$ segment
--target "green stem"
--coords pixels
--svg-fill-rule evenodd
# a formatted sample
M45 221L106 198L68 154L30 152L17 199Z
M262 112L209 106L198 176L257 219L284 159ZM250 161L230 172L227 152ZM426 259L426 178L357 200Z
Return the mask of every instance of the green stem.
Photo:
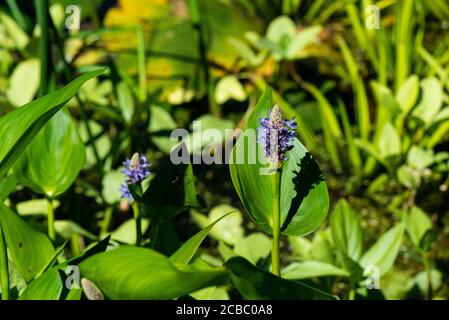
M428 287L428 300L432 300L433 298L432 280L432 276L431 271L430 264L425 252L422 252L421 255L425 269L427 275Z
M139 206L137 202L133 202L132 206L133 208L135 222L136 230L136 246L141 246L142 242L142 234L141 221L142 219Z
M279 251L280 243L280 238L279 240L280 232L280 173L278 171L270 176L272 192L272 216L273 222L272 226L273 232L272 255L272 273L280 277L280 249Z
M220 115L220 110L215 102L214 95L214 87L209 67L209 63L207 57L207 47L202 17L200 4L200 0L189 0L188 2L191 19L193 28L195 29L198 35L198 45L201 63L202 67L203 67L204 79L207 92L207 96L210 112L212 114L218 116Z
M113 207L109 206L105 209L105 214L102 223L100 233L100 237L104 237L107 233L112 219L113 209Z
M0 225L0 279L2 291L2 300L9 300L10 286L9 279L9 275L8 260L6 243L3 232L3 231Z
M53 206L52 199L47 199L47 218L48 230L48 234L49 238L53 241L55 241L56 237L55 235L54 218L54 210Z
M146 67L145 44L145 40L143 28L139 26L136 31L137 41L137 52L138 62L139 84L139 99L142 104L147 100L147 88Z
M35 4L37 17L38 22L40 27L41 33L39 40L39 46L40 68L40 79L39 96L47 95L48 91L50 68L50 48L49 27L48 14L49 0L35 0Z

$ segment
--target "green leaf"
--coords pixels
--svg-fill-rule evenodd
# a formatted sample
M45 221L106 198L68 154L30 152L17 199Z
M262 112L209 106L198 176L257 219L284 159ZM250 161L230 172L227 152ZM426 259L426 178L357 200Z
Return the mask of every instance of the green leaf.
M313 26L302 29L298 34L297 33L294 37L290 42L285 56L289 59L294 59L300 56L302 50L308 46L316 41L319 33L321 32L322 28L321 26Z
M201 289L221 283L226 277L226 273L222 271L180 271L172 264L168 258L157 252L149 249L130 247L121 247L114 250L92 256L79 264L82 275L92 281L109 299L138 300L156 300L173 299Z
M355 213L345 199L341 199L337 204L331 216L331 226L333 241L335 247L348 255L352 260L357 261L361 258L363 251L363 246L362 231L356 215Z
M238 80L236 76L232 75L230 76L226 76L220 79L217 83L215 90L215 99L218 104L222 104L231 99L238 101L244 101L246 98L246 93L242 85Z
M42 233L33 229L16 214L2 203L0 203L0 223L2 227L11 258L22 276L28 283L46 264L48 260L52 257L55 250L49 239Z
M393 265L400 248L402 242L404 231L404 224L400 223L382 235L378 240L363 256L360 261L361 265L365 268L372 265L378 267L381 275L385 274Z
M336 298L324 292L299 282L283 279L272 274L259 269L243 258L239 257L234 257L227 261L226 265L231 271L231 280L244 299L253 300L308 300L315 299L324 300L335 300Z
M415 207L411 208L406 218L406 224L405 222L407 232L412 242L415 246L419 248L419 245L422 239L426 232L432 228L432 222L430 218L418 207L414 206Z
M84 82L103 73L106 69L102 69L82 75L61 89L53 93L33 101L11 112L0 118L0 139L2 142L2 148L0 148L0 179L6 175L9 169L45 124L51 118L73 97Z
M22 293L19 298L19 300L59 300L63 291L64 287L63 281L61 275L62 271L57 268L52 268L44 273L30 284Z
M304 279L316 277L333 276L338 276L349 277L350 273L345 270L337 267L332 264L317 261L310 260L299 263L295 262L289 265L282 270L282 277L288 279Z
M419 93L419 78L415 75L411 75L401 86L396 94L395 98L399 105L404 115L407 115L414 106L417 100Z
M319 167L305 147L295 138L292 150L287 152L288 159L284 164L282 171L280 196L281 210L281 230L283 234L297 236L308 234L320 226L327 214L329 202L327 187ZM264 232L271 234L272 216L271 218L272 202L270 176L266 174L268 166L263 154L263 150L256 141L259 119L268 116L269 111L273 105L272 89L266 89L249 118L243 132L237 141L233 149L229 165L232 180L238 194L246 209L253 220Z
M421 82L422 94L421 100L420 102L413 111L413 115L418 118L422 120L426 125L430 125L440 110L442 106L443 102L443 90L441 82L437 78L431 77L425 79Z
M398 133L395 127L391 123L387 122L383 127L381 132L380 137L378 144L378 148L380 156L384 159L388 157L393 156L400 154L401 150L401 141Z
M295 259L302 260L306 260L310 259L310 250L312 245L311 241L304 237L288 237L289 245L292 251L292 255Z
M196 234L192 237L185 243L170 257L170 261L176 264L188 264L195 254L201 244L215 225L223 219L232 213L237 211L231 211L222 216L205 228Z
M416 285L420 290L424 298L428 295L428 286L429 288L428 273L425 271L421 271L423 272L418 273L415 277L409 280L408 287L409 291L412 287ZM439 271L436 269L431 269L430 273L431 277L432 290L435 292L440 288L443 283L443 274Z
M10 80L10 85L7 92L7 97L10 103L15 106L19 106L28 103L32 100L36 93L39 87L40 73L40 61L36 58L26 60L18 64L11 75Z
M115 230L111 233L111 238L122 243L128 244L132 244L135 243L136 235L136 224L134 219L129 219L123 223ZM142 219L141 224L141 230L142 234L144 234L151 222L147 219Z
M410 189L417 189L419 186L421 182L421 177L418 171L417 170L406 165L403 165L397 169L397 177L400 182L406 187Z
M427 149L427 150L417 146L413 145L410 149L407 155L407 164L411 167L422 170L423 169L427 168L431 165L433 164L434 160L433 150L431 149Z
M238 240L234 247L234 252L239 255L256 265L260 259L264 259L270 254L271 248L271 239L264 234L260 233L253 233L248 236L244 238Z
M96 240L97 236L88 231L82 227L78 224L70 220L56 220L55 223L55 229L58 235L59 234L63 239L67 240L70 239L72 235L80 235L85 237L88 239L92 240Z
M282 55L285 56L288 47L296 33L296 27L294 23L290 17L286 16L280 16L271 22L267 29L266 36L266 40L274 44L276 44L283 50Z
M151 135L151 139L154 144L163 152L168 155L172 149L178 142L170 140L170 135L171 131L177 127L176 123L168 111L162 107L153 104L150 108L150 121L148 130Z
M61 111L56 114L44 127L37 135L17 161L13 168L15 176L20 183L30 188L34 191L45 195L51 199L65 192L75 180L84 165L85 157L85 147L76 129L75 123L67 112Z

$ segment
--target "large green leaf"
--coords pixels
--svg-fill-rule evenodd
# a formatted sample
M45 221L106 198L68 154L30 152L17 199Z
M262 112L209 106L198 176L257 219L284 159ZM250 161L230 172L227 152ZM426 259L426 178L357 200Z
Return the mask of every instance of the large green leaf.
M360 261L361 265L365 268L369 266L375 266L379 269L380 275L385 274L393 265L399 251L402 242L405 226L401 223L391 229L381 236L378 240L363 256Z
M57 268L52 268L44 273L30 284L22 293L19 298L21 300L59 300L64 287L61 275L62 271Z
M34 229L24 222L21 218L2 203L0 203L0 223L2 227L11 258L22 276L28 283L46 264L52 257L55 250L46 235Z
M226 266L231 270L231 279L234 285L245 299L254 300L301 300L320 299L333 300L337 298L324 292L299 282L296 282L280 278L268 272L262 271L243 258L239 257L235 257L230 259L226 262Z
M11 112L0 118L0 139L2 143L0 150L0 179L6 175L9 169L48 120L54 115L73 97L84 82L103 73L106 70L102 69L84 74L73 81L63 88L53 93L40 98L29 103Z
M341 199L337 204L331 216L331 226L333 242L336 248L344 252L354 261L358 261L362 255L363 249L362 231L356 215L345 199Z
M85 155L85 147L79 135L75 125L68 112L62 110L55 115L44 127L30 144L23 154L19 158L13 168L15 176L20 183L29 187L36 192L40 193L52 198L65 192L75 180L84 165Z
M326 184L319 167L305 147L295 138L292 150L287 152L288 159L284 164L282 171L280 199L281 209L281 230L283 234L299 236L312 232L320 226L328 212L329 200ZM260 228L268 234L272 232L272 219L271 215L272 203L270 176L262 173L267 170L268 165L264 158L263 151L256 141L260 118L267 117L273 104L273 98L271 89L266 89L248 120L245 129L234 146L231 157L230 170L233 183L239 196L250 216Z
M226 277L226 273L222 270L212 271L180 271L173 265L167 257L155 251L143 248L127 247L121 247L114 250L92 256L79 264L82 275L95 283L104 294L110 299L157 300L171 299L182 296L200 289L222 283Z

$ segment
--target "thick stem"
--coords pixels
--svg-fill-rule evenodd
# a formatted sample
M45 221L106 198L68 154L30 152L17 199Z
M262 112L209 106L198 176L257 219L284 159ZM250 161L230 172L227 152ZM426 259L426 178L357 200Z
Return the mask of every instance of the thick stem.
M142 219L139 206L137 202L133 202L132 206L133 208L135 222L136 232L136 241L135 245L137 246L141 246L142 242L142 234L141 221Z
M280 243L280 238L279 240L280 232L280 173L278 171L270 176L271 181L272 193L272 216L273 222L272 227L273 231L272 254L272 273L280 277L280 249L279 251Z
M8 260L6 243L1 226L0 227L0 279L2 291L2 300L9 300L10 286L9 279L9 275Z
M53 206L52 199L48 198L47 201L47 218L48 230L48 234L49 238L53 241L55 241L56 238L55 234L54 219L54 210Z

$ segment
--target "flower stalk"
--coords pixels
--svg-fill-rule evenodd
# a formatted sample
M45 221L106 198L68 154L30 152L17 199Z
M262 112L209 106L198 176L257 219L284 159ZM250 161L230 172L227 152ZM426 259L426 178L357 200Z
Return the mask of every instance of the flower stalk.
M280 230L281 226L280 203L280 185L282 166L287 159L287 153L293 146L293 141L296 136L296 124L293 118L289 120L285 119L281 109L278 105L274 105L269 114L269 117L259 119L260 125L258 129L258 142L264 149L264 155L269 164L270 181L272 194L272 234L273 238L272 247L272 273L280 277Z
M272 217L273 221L272 226L272 234L273 238L272 245L272 273L280 277L280 172L276 171L277 172L270 176L272 192Z

